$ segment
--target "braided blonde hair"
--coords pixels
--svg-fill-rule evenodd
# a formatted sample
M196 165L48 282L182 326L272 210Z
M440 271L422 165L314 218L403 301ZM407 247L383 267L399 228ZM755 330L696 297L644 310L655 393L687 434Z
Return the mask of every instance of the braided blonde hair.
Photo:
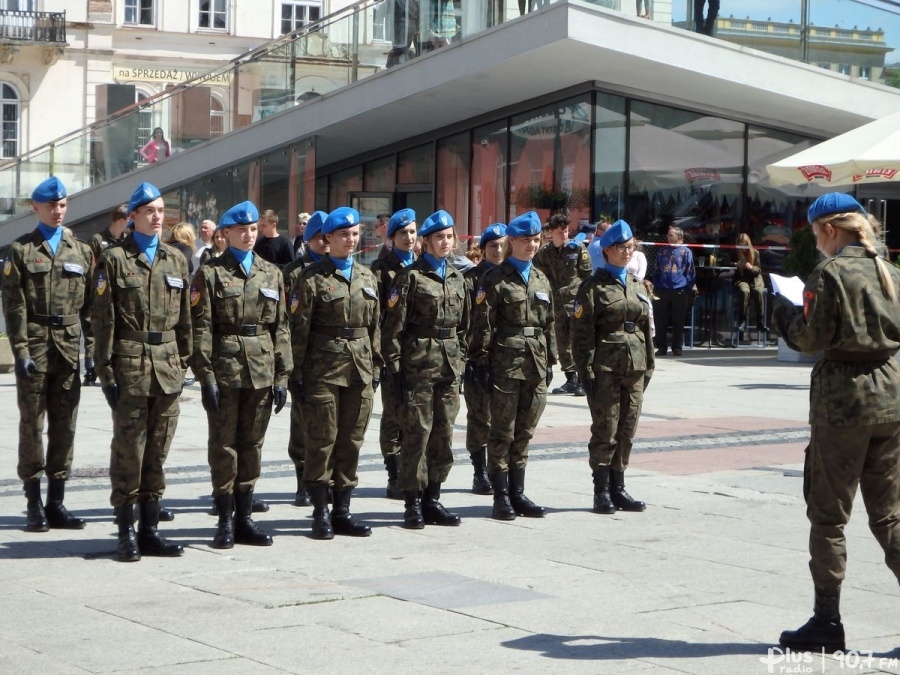
M827 224L857 234L860 244L875 262L878 276L883 293L890 300L897 302L897 292L886 262L879 254L876 245L878 234L881 230L881 224L873 215L856 212L831 214L817 220L820 226Z

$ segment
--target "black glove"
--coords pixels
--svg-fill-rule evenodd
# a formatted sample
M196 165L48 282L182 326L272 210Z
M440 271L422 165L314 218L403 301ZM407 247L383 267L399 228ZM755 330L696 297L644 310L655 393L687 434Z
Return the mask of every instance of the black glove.
M553 377L553 370L552 365L547 365L546 369L545 382L548 387L551 385Z
M305 397L305 390L302 375L295 375L288 381L288 387L291 393L292 399L296 403L300 404L304 403Z
M466 362L463 378L466 385L477 385L476 376L476 367L475 363L471 361Z
M28 357L23 359L16 359L15 364L15 376L24 379L31 379L34 374L38 373L37 367L34 361Z
M486 392L490 391L493 385L493 377L492 370L489 364L485 364L481 365L476 365L474 375L476 383Z
M85 372L84 376L83 385L88 386L93 386L97 380L97 376L94 365L94 362L92 358L86 357L84 361Z
M586 396L591 397L595 396L596 390L596 385L595 380L592 376L591 378L581 378L581 385L585 392Z
M220 409L219 406L219 387L215 384L201 386L201 398L203 407L207 413L214 414L218 414Z
M112 410L115 410L119 397L119 390L117 384L111 384L102 387L102 391L106 399L108 404Z
M284 407L287 399L287 391L285 387L277 386L273 386L273 395L274 413L278 415ZM216 406L218 409L218 401Z
M405 379L401 370L396 373L387 373L386 386L389 387L394 398L399 400L404 398L407 389Z

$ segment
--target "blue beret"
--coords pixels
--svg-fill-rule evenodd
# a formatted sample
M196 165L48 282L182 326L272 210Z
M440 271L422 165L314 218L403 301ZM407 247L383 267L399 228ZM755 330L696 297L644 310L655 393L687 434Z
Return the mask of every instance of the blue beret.
M348 228L358 225L360 221L360 216L357 210L349 207L339 207L328 214L322 225L321 230L321 234L330 234L339 229Z
M397 230L403 228L416 221L416 214L414 210L409 208L405 208L398 211L392 215L388 223L387 234L388 238L392 237Z
M633 238L633 233L628 223L623 220L619 220L614 223L604 232L599 241L600 248L605 248L619 244L625 243Z
M499 223L495 223L484 229L481 235L479 244L483 248L490 242L501 238L507 236L507 230L506 225Z
M51 176L39 184L32 192L32 202L43 203L62 200L67 197L67 192L65 187L61 181L55 176Z
M507 235L511 237L517 237L532 236L540 234L542 230L542 224L539 215L533 211L529 211L514 218L507 226Z
M314 237L320 234L322 229L323 224L328 215L322 211L315 211L309 218L306 224L303 235L303 242L309 242Z
M259 218L259 213L257 207L250 201L244 201L228 209L221 217L218 225L218 229L222 229L238 225L245 225L258 222Z
M819 196L808 208L807 219L810 224L820 218L826 216L840 213L859 212L866 216L867 213L860 203L850 195L834 192Z
M153 185L143 181L133 192L129 201L127 209L129 214L139 207L149 203L161 197L161 192Z
M418 236L426 236L439 231L454 227L454 221L451 215L447 212L443 210L439 210L428 217L423 223L418 232Z

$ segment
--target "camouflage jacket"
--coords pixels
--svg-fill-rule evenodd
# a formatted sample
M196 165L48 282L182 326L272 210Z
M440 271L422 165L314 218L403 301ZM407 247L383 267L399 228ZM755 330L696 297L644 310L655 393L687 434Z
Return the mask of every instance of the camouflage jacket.
M192 284L190 299L193 327L194 347L191 366L202 385L218 384L222 388L260 389L272 386L285 386L292 367L292 358L281 269L254 254L249 276L232 253L228 249L220 256L211 260L200 268Z
M655 365L650 320L650 300L647 296L642 281L628 272L625 287L606 269L600 268L587 280L581 284L576 297L573 314L574 318L573 353L577 370L586 379L594 377L593 371L606 371L621 375L626 375L639 370L651 374Z
M441 279L425 259L421 258L397 275L387 300L382 336L383 351L386 370L391 373L402 371L407 381L429 381L452 374L457 377L462 374L470 316L470 306L463 275L447 262L445 278Z
M95 261L98 261L107 248L120 244L124 240L124 236L118 239L112 235L108 228L100 232L96 233L89 238L88 244L93 254Z
M583 245L571 243L562 247L557 247L550 243L545 245L539 250L534 259L534 265L544 273L549 280L553 289L555 309L558 314L566 313L571 315L574 299L580 284L591 275L592 271L589 255Z
M804 306L801 310L779 295L774 305L773 316L780 334L793 349L803 352L825 351L825 358L817 363L812 370L810 394L810 424L836 426L870 425L900 420L900 369L895 359L885 356L896 352L900 346L900 313L897 302L891 302L882 293L874 261L860 246L846 246L835 256L820 263L808 279L804 293ZM896 289L900 292L900 271L888 264L888 269Z
M84 334L86 357L93 354L93 337L90 318L92 256L89 247L68 232L64 232L58 246L56 255L53 255L40 230L36 228L32 233L10 245L3 268L2 293L4 317L12 351L16 359L31 358L41 372L46 372L48 347L52 344L77 369L81 339Z
M131 396L148 396L153 375L157 379L164 393L171 394L181 392L185 373L192 350L192 340L187 263L180 251L160 242L152 266L130 235L120 245L108 248L100 260L95 274L92 314L95 343L96 371L102 385L116 384Z
M497 266L482 260L475 266L464 271L463 274L472 313L472 319L469 326L469 333L467 337L467 344L471 345L472 339L472 333L474 329L474 311L476 300L476 292L479 285L480 281L485 274ZM469 358L467 354L466 358Z
M489 364L495 376L531 381L535 381L545 377L547 366L556 363L556 348L552 291L549 280L539 269L532 267L527 285L518 271L510 262L504 261L501 265L490 270L481 278L477 287L474 311L474 324L468 358L480 364Z
M385 255L378 258L371 264L370 268L377 278L380 303L381 319L383 322L386 315L388 294L394 285L394 282L398 274L405 269L401 262L392 249L389 249Z

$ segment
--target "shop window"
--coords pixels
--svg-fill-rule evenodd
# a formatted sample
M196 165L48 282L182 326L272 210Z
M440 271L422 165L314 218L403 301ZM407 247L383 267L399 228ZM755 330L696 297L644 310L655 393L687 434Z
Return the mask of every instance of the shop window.
M0 120L2 120L2 130L0 130L0 157L7 158L13 158L19 155L20 101L16 90L11 85L4 83L0 86Z
M488 225L498 222L506 222L507 196L507 161L508 127L505 120L477 128L473 131L472 144L471 177L472 192L471 197L471 233L478 234Z
M204 29L223 30L227 30L227 10L228 0L202 0L200 3L199 18L199 27Z
M397 183L401 185L422 184L432 184L434 173L434 152L432 143L428 143L411 149L400 152L397 156Z
M392 2L379 2L372 9L372 31L373 41L378 42L390 42L392 38L392 28L390 20Z
M154 0L124 0L124 23L133 25L150 26L154 26Z
M395 184L395 155L390 156L369 162L365 163L364 180L364 190L370 192L393 192Z
M310 24L318 21L321 17L321 12L322 6L320 2L301 0L303 1L282 2L281 7L281 22L280 33L285 34L290 33Z
M593 209L594 219L607 218L611 223L623 216L623 200L625 192L626 148L626 103L625 98L598 92L594 112L594 182Z
M136 115L137 123L136 135L137 137L137 145L135 149L135 157L134 161L136 165L146 163L139 151L146 143L150 140L154 126L154 120L153 111L151 107L140 108ZM141 103L149 97L145 94L140 92L136 92L136 103Z
M340 206L347 205L350 192L361 192L363 183L362 179L363 175L362 166L360 165L331 175L329 183L329 187L328 210L332 210Z
M435 200L436 208L445 210L452 215L456 224L456 232L459 237L475 233L491 223L479 224L470 223L469 214L469 188L471 167L470 148L470 136L469 131L437 141L437 160L435 188Z

